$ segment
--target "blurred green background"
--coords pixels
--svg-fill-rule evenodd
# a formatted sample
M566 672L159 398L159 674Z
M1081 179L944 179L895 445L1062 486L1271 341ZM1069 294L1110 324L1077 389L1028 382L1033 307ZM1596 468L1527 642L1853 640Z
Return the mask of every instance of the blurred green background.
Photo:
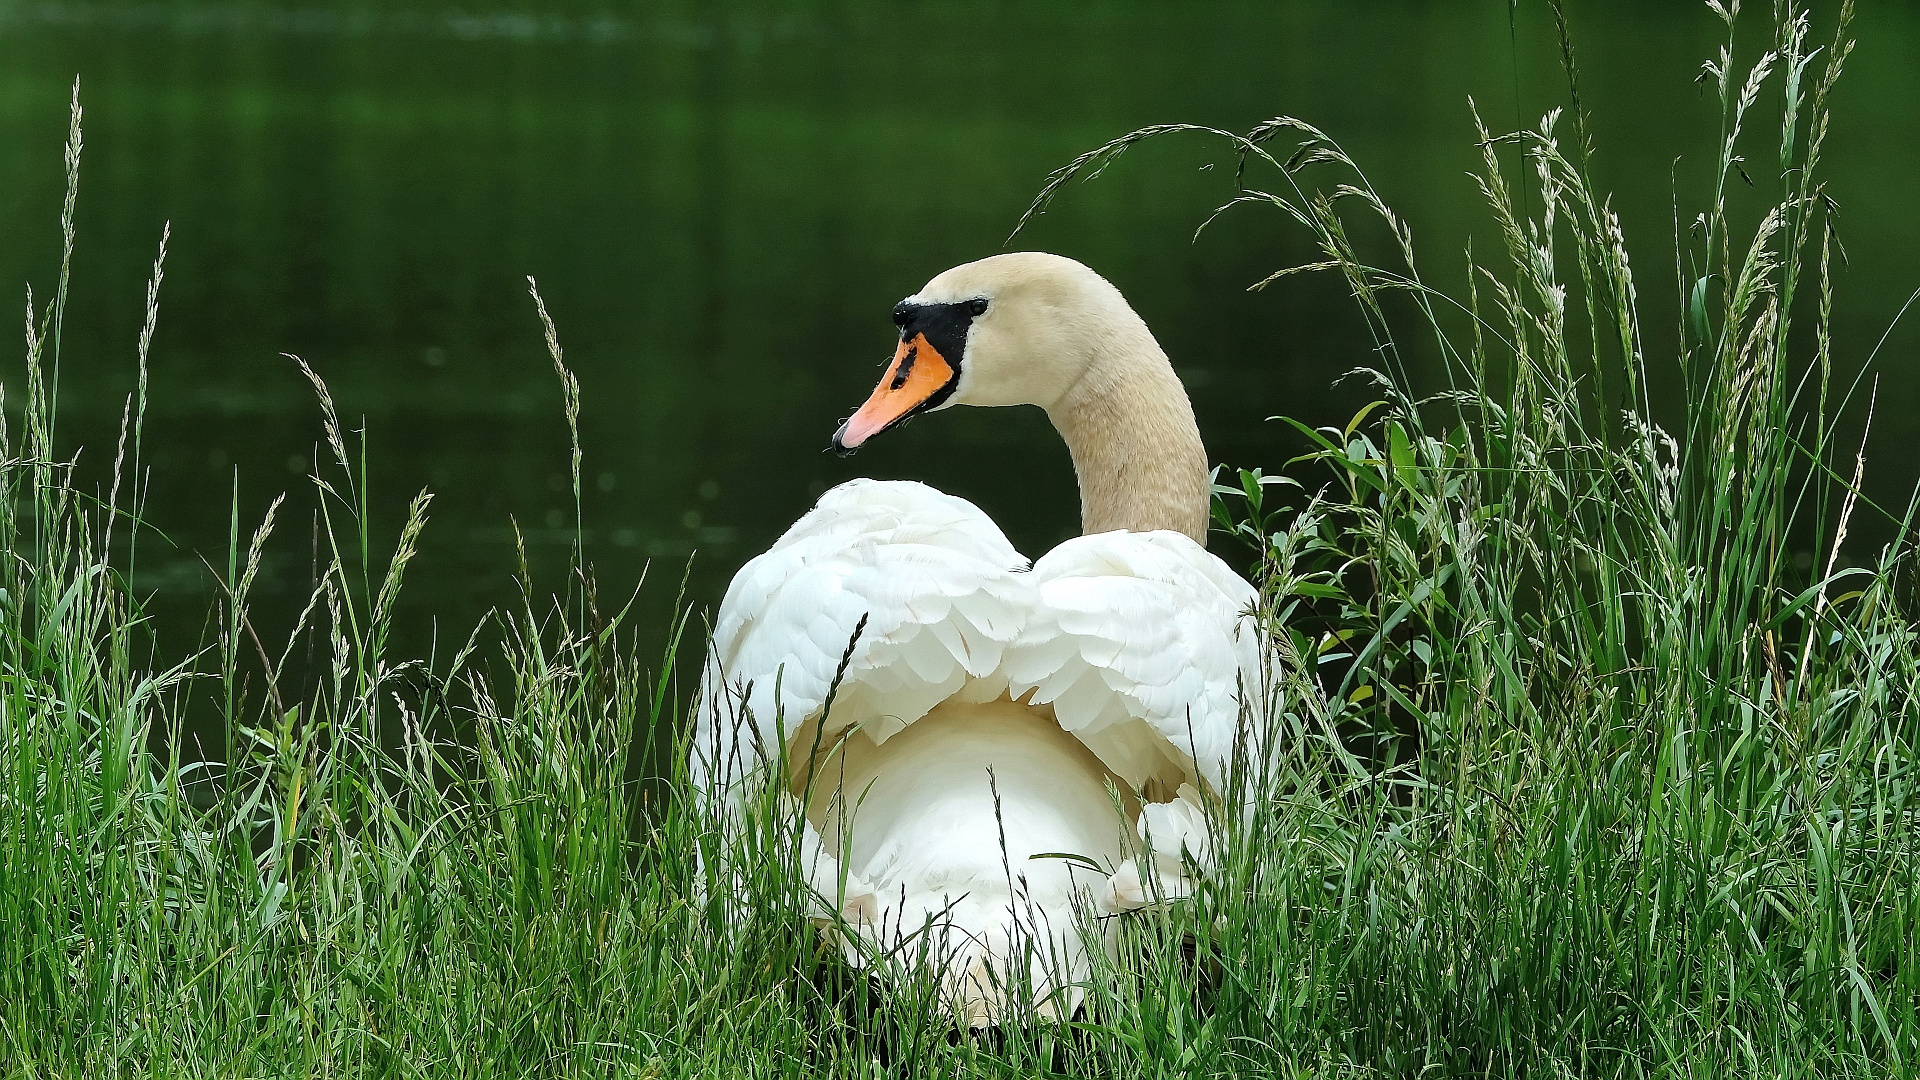
M1105 140L1144 124L1188 120L1240 130L1282 112L1310 120L1343 141L1411 225L1430 281L1462 290L1466 243L1496 244L1468 171L1477 164L1468 96L1497 131L1528 124L1566 97L1550 10L1541 2L968 3L662 3L643 6L0 2L0 279L20 311L25 282L48 294L58 265L62 145L71 80L82 77L86 140L63 380L62 442L103 476L133 373L143 287L164 221L173 234L152 365L150 521L166 538L143 541L141 575L170 655L197 644L215 588L201 558L223 566L235 480L243 536L279 491L290 496L258 593L256 619L269 642L287 631L313 577L311 461L321 428L310 389L281 351L301 354L328 380L350 427L366 426L378 534L390 542L410 497L424 486L438 495L403 604L402 649L462 638L490 606L515 602L513 520L521 524L540 583L561 587L572 519L562 401L523 278L537 275L584 393L586 544L604 603L618 603L653 565L635 612L644 634L663 627L689 556L691 600L716 603L730 575L835 482L858 475L919 478L976 501L1031 555L1075 531L1078 507L1067 453L1037 410L947 412L889 435L848 461L823 453L835 424L865 396L891 348L890 305L940 270L997 251L1049 171ZM1276 212L1242 211L1193 238L1207 211L1232 194L1232 160L1222 146L1191 138L1139 146L1093 184L1072 186L1016 243L1079 257L1119 285L1159 335L1192 393L1212 458L1237 465L1279 465L1295 446L1271 414L1342 424L1371 394L1338 376L1373 357L1339 281L1305 275L1252 295L1246 285L1314 253ZM1693 81L1723 32L1701 3L1574 1L1571 13L1603 186L1614 191L1635 260L1652 354L1671 362L1676 334L1673 196L1697 210L1718 132L1717 103ZM1872 3L1859 14L1857 50L1839 91L1827 172L1847 261L1838 274L1836 353L1856 371L1920 280L1913 178L1920 173L1920 16L1910 4ZM1868 494L1899 510L1915 481L1920 315L1896 326L1879 352L1879 409L1869 450ZM1749 163L1756 187L1732 192L1742 214L1770 205L1778 180ZM5 350L9 402L17 401L21 344ZM1762 11L1752 18L1741 61L1764 49ZM1861 522L1854 545L1885 542L1885 523Z

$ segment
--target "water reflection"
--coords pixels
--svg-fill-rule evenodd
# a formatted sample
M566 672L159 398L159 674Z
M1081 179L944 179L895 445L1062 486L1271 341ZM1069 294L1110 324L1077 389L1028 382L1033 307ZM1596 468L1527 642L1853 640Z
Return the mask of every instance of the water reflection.
M139 577L184 652L212 595L202 559L222 565L236 483L243 536L278 491L293 492L258 590L263 634L289 625L312 577L311 471L320 428L310 389L281 351L301 354L329 381L351 428L364 429L377 533L391 539L415 490L438 492L399 628L405 650L460 637L488 606L514 602L515 523L539 577L556 584L572 537L565 421L523 279L537 275L585 394L585 545L606 597L627 595L651 559L658 579L635 604L638 623L661 628L689 556L688 596L704 604L826 486L854 475L918 477L979 502L1032 554L1074 531L1078 510L1066 453L1037 411L947 413L888 436L849 462L822 453L836 422L864 396L890 347L889 306L941 268L995 251L1048 171L1105 138L1146 123L1191 119L1237 130L1284 111L1337 133L1414 225L1434 279L1457 284L1463 246L1483 219L1471 184L1470 93L1497 127L1558 101L1558 58L1544 13L1483 4L1088 4L776 5L709 1L630 10L572 6L394 10L390 6L0 2L0 281L48 283L57 253L58 157L71 74L83 74L89 127L62 422L98 468L130 385L141 289L163 221L175 235L155 352L149 438L155 542ZM1219 149L1192 141L1140 147L1094 185L1073 188L1019 243L1077 256L1117 282L1158 333L1192 393L1213 458L1274 466L1292 447L1266 416L1341 422L1369 395L1335 377L1373 359L1337 281L1302 277L1256 296L1245 285L1314 253L1275 215L1243 214L1193 240L1194 226L1232 187ZM1718 24L1703 9L1650 2L1613 6L1578 25L1603 174L1640 249L1650 327L1672 323L1661 259L1670 257L1672 176L1687 198L1703 164L1715 117L1690 82ZM1916 94L1914 15L1883 9L1863 15L1864 45L1848 73L1829 156L1851 261L1838 297L1841 326L1874 339L1913 284L1912 149L1868 134L1903 129ZM1877 491L1901 503L1911 461L1913 376L1894 364L1881 388ZM1899 327L1882 355L1903 358L1917 338Z

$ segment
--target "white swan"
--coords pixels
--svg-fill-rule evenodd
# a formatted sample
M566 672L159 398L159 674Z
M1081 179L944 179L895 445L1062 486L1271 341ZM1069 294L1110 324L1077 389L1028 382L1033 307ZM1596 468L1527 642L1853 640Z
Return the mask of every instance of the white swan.
M1083 532L1030 565L973 504L914 482L855 480L832 489L771 548L738 571L718 613L697 714L691 769L699 789L723 799L755 775L785 734L787 788L807 798L806 860L812 886L870 946L939 964L950 1009L972 1025L996 1021L1020 971L1044 1015L1070 1015L1089 964L1074 924L1076 904L1102 916L1187 890L1182 867L1209 859L1204 798L1219 796L1241 716L1241 686L1259 687L1253 588L1204 548L1209 496L1207 461L1187 396L1153 335L1111 284L1078 262L1045 253L1006 253L948 270L895 308L899 350L872 396L833 436L844 453L911 416L956 405L1040 405L1068 443L1081 489ZM861 618L866 617L822 732L820 711ZM1143 879L1134 856L1150 833L1156 871ZM862 949L846 941L848 959L862 963Z

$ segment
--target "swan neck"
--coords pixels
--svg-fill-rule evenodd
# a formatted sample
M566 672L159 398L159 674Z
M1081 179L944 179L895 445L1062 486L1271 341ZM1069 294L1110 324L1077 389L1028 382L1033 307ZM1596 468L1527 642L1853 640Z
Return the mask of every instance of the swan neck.
M1184 533L1205 546L1209 506L1208 463L1189 399L1168 359L1142 321L1130 312L1098 345L1084 373L1047 412L1070 450L1081 493L1083 535L1118 530L1139 531L1170 530Z

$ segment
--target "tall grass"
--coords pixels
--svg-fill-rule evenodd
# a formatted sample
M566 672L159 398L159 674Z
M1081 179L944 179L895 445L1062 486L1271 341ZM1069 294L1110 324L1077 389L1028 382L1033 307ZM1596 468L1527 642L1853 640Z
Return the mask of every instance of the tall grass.
M1387 1070L1903 1074L1920 1058L1915 737L1916 636L1910 619L1912 510L1876 560L1849 566L1840 550L1859 505L1860 460L1833 445L1830 204L1818 179L1831 91L1851 47L1843 3L1830 44L1814 49L1807 13L1781 3L1770 49L1743 71L1731 62L1738 6L1719 7L1730 42L1704 69L1724 115L1711 203L1675 238L1684 324L1665 349L1647 331L1620 221L1592 184L1573 45L1562 36L1573 115L1554 111L1534 130L1481 138L1480 184L1503 242L1500 262L1471 266L1471 292L1457 303L1424 284L1408 230L1333 137L1283 116L1230 140L1252 185L1234 202L1277 208L1311 232L1322 259L1280 271L1342 274L1383 357L1381 402L1342 428L1297 427L1313 448L1279 477L1242 472L1223 485L1220 524L1260 550L1276 642L1294 672L1286 696L1294 769L1244 835L1236 885L1212 896L1223 933L1199 941L1224 974L1217 1015L1261 1018L1259 1039L1274 1050L1313 1044ZM1739 233L1727 192L1743 161L1777 163L1781 196ZM1423 334L1449 367L1450 388L1422 403L1406 391L1406 333ZM1677 363L1685 393L1673 434L1659 428L1649 390L1654 363ZM1522 213L1498 154L1508 144L1523 151L1537 214ZM1761 94L1777 94L1784 122L1766 145L1747 129ZM1122 138L1063 169L1048 188L1105 165L1133 140ZM1368 257L1354 214L1386 227L1388 260ZM1791 555L1803 542L1815 545L1805 569Z
M140 424L163 265L157 261L115 478L105 496L82 491L58 447L56 409L66 259L52 304L29 301L24 402L0 452L0 1065L9 1075L1415 1075L1891 1075L1920 1062L1920 830L1913 793L1920 649L1911 620L1911 512L1892 546L1857 565L1840 548L1861 507L1858 456L1834 444L1831 242L1817 169L1849 14L1817 50L1805 15L1783 2L1765 58L1736 70L1731 45L1706 69L1725 116L1711 203L1674 233L1682 324L1669 335L1643 324L1625 236L1592 179L1573 50L1564 51L1574 107L1529 131L1483 137L1482 184L1502 246L1461 296L1443 296L1415 269L1412 236L1333 137L1288 117L1225 138L1245 170L1236 212L1277 208L1321 246L1308 271L1341 274L1379 347L1381 402L1340 427L1295 426L1314 448L1278 474L1222 473L1217 524L1250 545L1281 670L1279 760L1222 838L1223 865L1190 902L1123 921L1119 963L1098 963L1082 1019L961 1038L934 1008L930 981L878 987L818 941L793 875L794 823L776 812L725 836L630 774L629 757L681 728L670 657L637 656L624 612L599 609L583 569L547 601L534 583L450 656L391 658L386 632L431 501L421 493L396 538L371 535L364 460L311 367L324 446L308 492L326 544L322 574L289 641L262 640L246 600L283 504L252 523L234 511L215 640L185 665L156 670L151 627L127 585L145 490ZM1748 227L1729 205L1729 177L1777 159L1781 197ZM189 760L181 725L207 709L225 720L224 761ZM1401 356L1415 342L1445 359L1447 389L1417 399ZM1677 364L1686 393L1665 430L1650 399L1656 366ZM1036 203L1114 157L1157 128L1116 141L1061 170ZM81 140L77 93L62 227L70 253ZM569 418L580 394L534 293ZM1780 135L1753 130L1762 96L1782 102ZM1511 147L1531 169L1523 201L1499 154ZM312 647L321 677L293 679L288 658Z

